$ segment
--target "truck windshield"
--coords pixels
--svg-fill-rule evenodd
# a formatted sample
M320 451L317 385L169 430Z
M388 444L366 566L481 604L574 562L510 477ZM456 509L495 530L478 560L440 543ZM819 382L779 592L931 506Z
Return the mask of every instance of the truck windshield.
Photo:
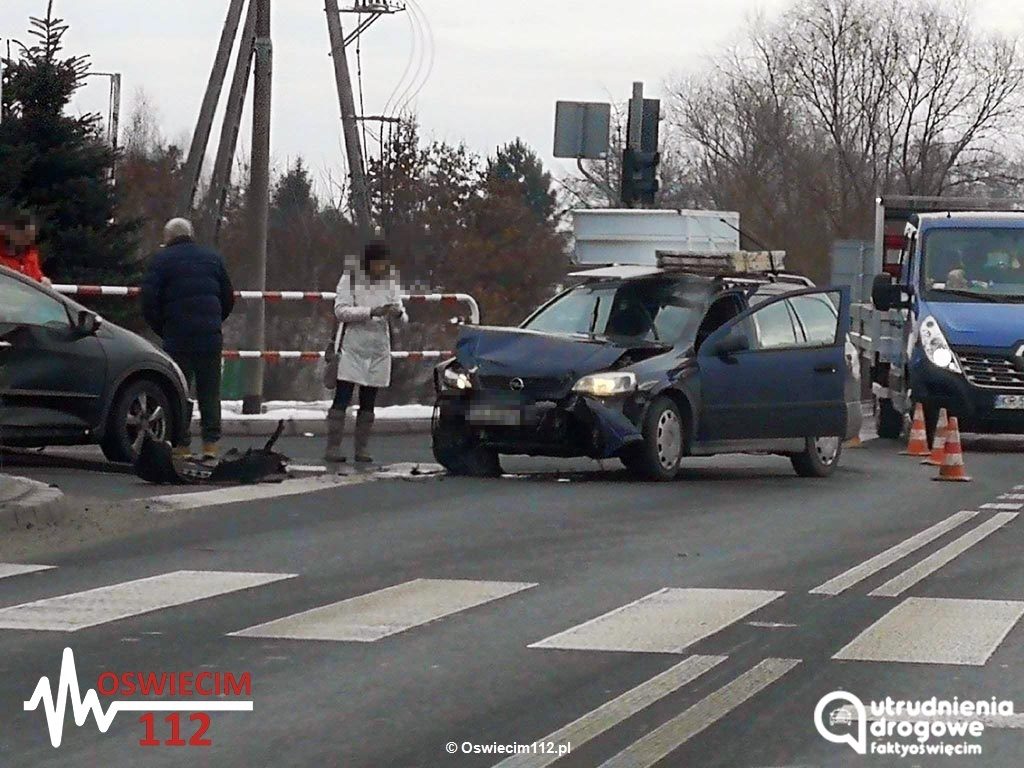
M932 230L926 233L922 253L923 275L922 286L928 299L945 301L980 301L999 302L1024 301L1024 229L1000 228L955 228Z
M660 342L674 344L688 335L693 336L709 298L709 287L702 284L665 280L643 280L622 282L598 282L581 285L567 292L527 320L523 327L529 330L549 333L593 335Z

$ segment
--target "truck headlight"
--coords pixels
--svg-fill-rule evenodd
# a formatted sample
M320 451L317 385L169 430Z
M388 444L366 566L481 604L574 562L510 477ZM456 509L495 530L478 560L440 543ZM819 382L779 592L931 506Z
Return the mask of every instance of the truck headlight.
M928 360L938 367L947 370L957 373L963 373L960 364L948 343L937 321L931 315L922 321L919 332L920 342Z
M453 365L444 369L442 373L442 381L447 388L463 391L473 389L472 381L469 374L459 369Z
M607 397L635 392L637 385L637 380L635 374L630 372L605 372L586 376L577 381L572 390L577 393L591 395L597 397Z

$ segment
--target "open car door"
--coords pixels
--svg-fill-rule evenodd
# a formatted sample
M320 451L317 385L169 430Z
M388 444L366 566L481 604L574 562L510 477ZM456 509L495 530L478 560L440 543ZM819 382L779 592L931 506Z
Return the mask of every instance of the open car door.
M846 288L816 288L784 294L756 305L715 331L701 347L698 356L701 397L698 438L702 441L747 440L782 438L844 436L848 430L844 392L846 376L845 342L849 327L850 291Z

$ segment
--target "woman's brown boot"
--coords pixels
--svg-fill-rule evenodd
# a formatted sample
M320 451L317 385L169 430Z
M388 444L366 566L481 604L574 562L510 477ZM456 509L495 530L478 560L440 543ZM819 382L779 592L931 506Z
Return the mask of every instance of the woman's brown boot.
M332 409L327 413L327 445L324 458L328 463L339 463L346 462L347 458L344 454L342 446L346 416L345 409Z

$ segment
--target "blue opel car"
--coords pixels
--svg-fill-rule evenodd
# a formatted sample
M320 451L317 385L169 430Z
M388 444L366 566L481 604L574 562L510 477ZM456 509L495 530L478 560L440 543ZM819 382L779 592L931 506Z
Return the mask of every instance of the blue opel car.
M435 368L436 405L432 431L434 457L453 474L491 476L500 473L500 455L617 458L638 476L661 481L676 477L683 457L745 452L787 455L800 476L830 476L840 459L843 441L860 433L859 375L855 352L848 341L849 295L845 288L816 288L806 278L790 275L707 276L634 266L604 268L574 274L579 282L538 309L517 328L463 327L454 357Z

